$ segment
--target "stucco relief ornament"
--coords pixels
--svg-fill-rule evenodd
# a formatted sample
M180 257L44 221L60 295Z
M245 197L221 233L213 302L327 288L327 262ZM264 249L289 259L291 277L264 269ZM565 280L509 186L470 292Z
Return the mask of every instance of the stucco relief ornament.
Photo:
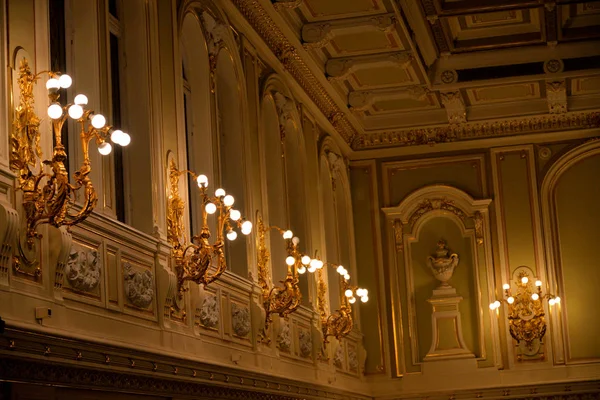
M74 247L71 251L65 270L65 276L67 280L72 288L80 291L87 292L94 290L98 285L100 280L101 266L98 256L98 252L95 250L87 250L80 248L78 249Z
M304 358L309 358L312 352L312 338L309 331L305 330L300 330L299 335L299 344L300 356Z
M291 346L290 327L288 322L282 321L281 327L277 337L277 348L281 351L288 353L290 352Z
M237 304L233 303L231 304L232 320L232 327L235 334L240 337L245 337L249 334L250 330L250 317L249 308L240 306Z
M427 257L427 265L432 272L435 278L441 282L441 285L437 288L449 288L450 286L447 282L450 280L459 261L459 257L455 253L448 255L449 251L446 246L446 242L444 240L440 240L437 244L437 248L435 257L431 256Z
M344 356L343 355L342 347L341 345L337 347L333 358L333 362L334 366L340 369L344 368L343 367L343 360Z
M356 349L354 347L348 346L348 358L349 370L355 372L357 372L359 363L358 362L358 358Z
M216 295L206 295L202 303L200 311L200 316L199 318L202 325L207 328L212 329L216 328L219 322L220 316L220 311L218 306L217 297Z
M149 307L153 301L154 295L153 275L151 271L147 270L143 272L139 271L135 271L133 267L129 263L125 263L124 268L124 289L127 299L135 306L144 309Z

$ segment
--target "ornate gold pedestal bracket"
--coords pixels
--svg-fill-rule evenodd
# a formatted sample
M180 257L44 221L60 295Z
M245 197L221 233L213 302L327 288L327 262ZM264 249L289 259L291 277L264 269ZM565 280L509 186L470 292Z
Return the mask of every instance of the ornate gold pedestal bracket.
M242 218L240 212L232 208L234 201L233 196L226 194L224 189L217 189L214 196L207 195L208 179L205 175L199 175L187 170L179 171L174 160L170 160L168 170L170 185L170 193L168 197L167 224L167 237L172 248L171 252L174 259L177 278L178 294L179 300L183 297L185 281L191 281L206 286L219 278L227 268L224 247L224 231L229 240L237 239L237 233L233 228L237 225L243 234L248 235L252 230L252 223ZM201 199L202 227L199 235L193 236L189 244L186 239L183 218L185 203L181 198L179 192L179 176L190 174L198 183ZM208 215L217 213L217 225L216 238L212 244L209 240L211 235L208 223Z

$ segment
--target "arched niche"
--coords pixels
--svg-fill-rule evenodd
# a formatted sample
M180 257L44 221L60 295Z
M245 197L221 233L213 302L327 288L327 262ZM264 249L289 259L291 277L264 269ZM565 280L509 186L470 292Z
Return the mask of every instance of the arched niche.
M323 212L325 247L323 251L324 257L328 262L343 265L349 272L352 284L358 284L359 275L355 264L355 250L349 180L345 163L340 149L331 137L326 137L320 145L319 169ZM327 279L329 294L330 310L334 310L339 307L341 294L340 289L340 276L335 270L329 269Z
M310 253L311 246L307 221L307 183L305 179L306 161L305 157L306 153L300 120L292 94L282 80L275 74L268 77L263 87L261 99L260 149L261 155L261 166L263 181L263 194L264 213L269 224L291 229L300 240L300 247L305 253ZM285 276L287 267L283 261L286 254L284 243L278 234L270 234L270 240L272 275L273 281L277 282ZM302 303L308 305L308 281L306 275L301 275L299 285L303 294Z
M199 17L194 11L188 10L183 17L179 38L181 55L184 118L187 168L199 174L203 174L207 176L211 184L215 182L214 136L213 132L211 107L209 56L206 41ZM196 190L196 183L190 175L188 179L190 189L188 198L190 213L189 212L191 231L192 235L200 231L202 224L201 203L201 199Z
M543 181L540 191L547 265L548 290L560 296L562 300L559 306L552 306L559 329L553 330L553 346L555 362L561 363L600 362L600 342L596 334L600 329L600 314L593 311L593 304L597 303L596 292L600 277L595 249L597 245L597 231L600 224L600 188L597 175L600 170L600 140L594 139L567 152L550 167Z
M397 207L383 208L386 218L390 272L390 282L395 282L389 290L396 293L391 298L400 303L392 305L395 333L399 344L395 351L400 364L406 372L417 372L426 355L432 347L432 341L437 340L441 347L459 338L461 329L463 343L483 367L497 359L498 345L498 334L491 334L495 322L490 316L487 305L494 296L494 274L492 266L488 210L491 200L476 200L461 190L447 185L434 185L421 188L406 196ZM459 262L449 283L463 299L459 304L461 326L453 328L455 337L432 337L432 307L428 301L440 284L435 278L427 265L427 258L434 255L440 240L444 241L449 252L458 254ZM452 347L448 347L450 359Z

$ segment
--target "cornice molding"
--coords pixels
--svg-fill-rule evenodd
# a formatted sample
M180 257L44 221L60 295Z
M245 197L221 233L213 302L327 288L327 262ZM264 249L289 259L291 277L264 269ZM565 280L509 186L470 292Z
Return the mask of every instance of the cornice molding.
M398 147L422 145L480 139L510 136L520 134L543 133L561 130L573 130L600 127L600 112L595 110L590 112L576 112L557 114L550 114L476 122L470 122L459 124L451 124L422 128L411 128L393 131L371 132L362 134L356 138L353 149L360 150L390 147Z
M305 399L365 400L371 398L314 384L211 364L119 347L72 339L7 327L0 337L0 380L40 384L63 385L124 392L134 392L148 394L202 396L215 399L238 399L255 400L296 399L300 397Z
M283 65L285 69L289 72L345 141L352 146L358 133L344 112L337 104L300 56L296 48L286 37L266 11L258 0L232 0L232 2L252 27L261 37Z

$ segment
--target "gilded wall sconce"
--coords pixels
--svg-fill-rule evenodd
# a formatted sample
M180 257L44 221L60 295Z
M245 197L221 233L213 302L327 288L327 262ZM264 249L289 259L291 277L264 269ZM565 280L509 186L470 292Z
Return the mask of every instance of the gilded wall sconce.
M364 304L368 301L368 290L349 284L350 276L347 270L342 265L336 266L336 272L340 275L339 279L340 285L340 307L335 312L328 314L326 309L327 299L326 301L327 287L323 272L319 270L318 279L318 303L321 320L321 326L324 338L323 345L329 343L328 338L332 336L339 340L345 337L351 332L353 327L352 306L359 297ZM327 263L329 265L335 267L335 265Z
M83 94L76 95L73 102L63 106L59 101L61 89L69 88L73 82L69 75L46 71L33 74L26 58L20 61L18 80L20 95L19 105L15 108L15 115L11 137L10 168L17 173L18 187L23 193L23 205L27 222L25 235L27 250L33 250L34 240L41 238L36 228L41 224L49 224L58 228L62 226L70 227L83 221L93 210L98 200L96 192L88 175L92 171L89 153L89 143L94 139L102 156L109 154L113 148L107 139L122 146L127 146L131 140L129 135L108 125L104 116L86 108L89 99ZM34 108L35 101L33 91L42 74L48 74L50 78L46 83L50 104L47 110L48 115L51 120L54 146L52 158L45 161L40 145L41 134L40 129L41 120L36 114ZM70 183L69 174L65 167L67 153L62 141L61 134L62 128L69 116L77 122L83 154L83 164L74 174L74 183ZM32 266L38 262L27 260L19 239L19 249L21 257L16 258L15 268L19 271L19 264L23 262ZM78 211L74 211L75 194L83 189L82 204ZM41 272L36 268L36 276Z
M242 218L240 211L233 209L234 197L225 193L224 189L218 188L213 196L207 195L208 179L205 175L197 175L189 170L179 171L174 161L172 159L169 167L169 177L171 190L168 199L167 236L172 248L172 254L175 259L179 297L182 298L184 290L183 285L187 280L206 286L220 277L227 268L224 247L224 231L228 240L232 241L237 238L237 232L233 229L236 224L244 235L249 235L252 230L252 223ZM180 196L178 188L180 175L190 174L197 182L202 200L202 226L200 234L192 237L191 243L187 243L184 232L183 217L185 203ZM217 224L216 239L212 245L209 241L211 234L208 223L208 215L217 213ZM212 263L216 259L216 264Z
M490 304L490 309L495 310L499 308L502 303L506 303L508 313L509 331L514 340L519 344L523 343L526 349L530 352L534 351L535 343L541 343L546 331L546 325L544 308L542 302L544 299L548 299L549 306L553 306L560 303L560 297L550 294L543 294L542 289L542 282L537 279L534 281L530 278L526 268L521 269L516 276L515 284L516 286L516 294L512 292L511 285L507 283L503 284L504 297Z
M259 283L262 289L263 305L266 314L264 327L260 333L261 341L266 344L271 343L267 333L272 321L272 315L277 313L280 317L285 318L296 310L301 302L302 296L299 286L299 275L304 274L307 270L311 273L323 267L323 261L312 259L298 250L300 239L294 236L291 230L284 230L276 226L266 226L257 211L257 246L258 250L257 255L258 275ZM285 260L287 267L286 277L280 282L282 286L276 286L272 284L270 276L269 265L270 253L266 246L266 233L273 229L281 234L286 243L287 256Z

